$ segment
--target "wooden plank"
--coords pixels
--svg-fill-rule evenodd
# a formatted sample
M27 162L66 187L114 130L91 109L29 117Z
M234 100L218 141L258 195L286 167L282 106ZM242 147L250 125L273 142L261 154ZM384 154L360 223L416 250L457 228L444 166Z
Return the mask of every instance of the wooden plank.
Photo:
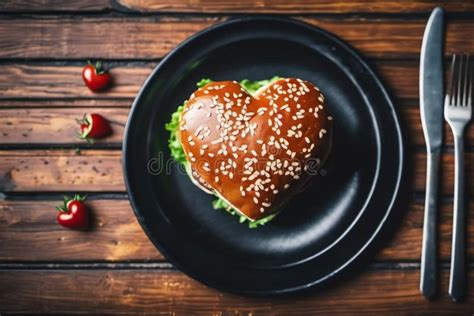
M407 144L411 146L415 145L416 146L425 147L425 142L421 124L420 111L419 106L415 106L400 106L398 109L403 127L406 135ZM447 146L453 146L454 142L452 131L447 122L444 122L444 144ZM470 146L474 146L474 128L472 124L471 124L466 127L465 134L465 145L469 147Z
M266 0L262 1L248 0L236 1L214 0L179 0L175 1L159 0L118 0L118 3L130 10L144 12L171 12L236 13L329 13L410 13L430 12L435 6L442 5L448 12L459 12L474 11L474 3L467 1L412 1L408 0L396 1L389 0L379 1L362 0L354 1L347 1L341 0L337 1L298 0L294 1L276 0Z
M44 58L63 59L78 58L83 59L92 58L125 59L156 59L162 57L178 44L191 35L225 19L220 17L212 18L187 17L182 19L162 17L158 19L154 17L113 18L109 17L97 18L67 18L46 17L29 19L19 18L0 19L0 58ZM303 17L302 20L336 34L354 46L364 54L371 57L385 57L389 56L418 58L426 19L414 20L393 19L385 20L373 18L339 19ZM474 24L473 20L456 20L447 24L446 43L446 54L462 51L474 51L474 42L464 40L470 37Z
M135 217L128 201L124 200L96 200L90 199L86 202L92 216L90 230L86 232L68 230L57 224L55 207L59 205L62 201L0 201L0 261L36 261L81 260L85 261L148 260L161 260L162 257L145 235Z
M101 108L87 109L75 108L71 109L67 108L65 109L0 109L0 126L2 126L0 133L0 144L75 144L84 145L88 143L84 140L79 138L79 124L76 123L75 119L81 119L85 113L99 113L108 119L112 128L112 134L103 139L94 140L94 144L121 144L123 137L123 133L128 115L128 109L124 108Z
M121 150L81 150L80 154L72 150L0 150L0 192L4 192L79 191L99 192L104 191L124 191L121 162ZM409 155L413 176L411 186L412 190L421 192L425 191L426 153L416 152ZM452 194L454 184L454 157L452 153L445 153L442 157L442 175L441 192L446 195ZM474 169L472 165L474 161L474 153L468 152L465 156L467 186L466 193L474 197L474 185L470 184L469 179L474 179Z
M381 249L377 256L377 260L387 261L391 260L398 261L408 260L409 261L419 261L421 254L421 247L423 231L424 201L420 200L415 202L411 202L401 224L400 225L392 240ZM445 200L440 202L439 218L437 227L438 237L438 260L449 261L451 257L452 219L452 202ZM466 232L467 236L474 236L474 216L467 215L466 220ZM474 259L474 243L469 237L466 246L467 257L471 260ZM472 210L474 206L474 200L467 204L468 209Z
M45 98L49 99L66 98L81 98L98 99L123 98L134 99L140 87L151 72L154 64L150 63L145 65L129 67L114 67L110 71L114 79L114 85L107 91L100 93L91 92L84 84L81 75L82 67L76 66L47 66L18 64L0 65L0 99ZM414 62L403 63L385 62L377 62L375 66L390 90L397 99L411 99L418 98L418 64ZM9 102L4 102L5 106L10 106ZM264 78L249 78L255 80ZM77 103L84 101L73 100Z
M459 12L474 11L474 4L469 1L444 1L440 0L422 1L411 1L407 0L399 1L385 0L376 2L367 0L349 1L340 0L334 1L300 0L293 1L275 0L267 0L263 1L247 0L236 2L220 0L178 0L174 1L164 0L118 0L115 6L108 0L61 0L36 0L32 1L22 0L3 0L0 4L0 12L65 12L69 11L78 12L100 11L113 9L125 12L154 12L158 13L171 12L177 12L224 13L316 13L343 13L347 14L358 13L425 13L431 11L435 6L442 5L448 12Z
M77 132L78 128L75 119L80 118L86 113L92 112L101 114L111 121L115 133L104 139L98 140L93 144L112 144L119 147L123 139L123 128L127 120L128 110L125 106L129 106L130 102L118 101L119 108L111 108L107 106L114 104L104 99L105 106L96 102L97 106L92 108L69 107L69 102L60 101L61 105L68 108L59 108L59 103L51 103L58 108L38 109L38 104L30 105L31 103L24 104L28 108L14 109L0 109L0 144L26 145L31 144L69 144L85 145L85 141L78 138ZM421 126L419 108L412 102L401 101L398 105L402 122L406 132L410 147L416 146L424 147L425 143ZM466 146L474 146L474 128L470 124L466 130ZM450 127L445 122L445 145L453 146L453 137ZM52 102L44 102L48 105Z
M26 109L37 108L81 108L87 111L97 108L107 108L111 107L116 108L130 108L133 101L133 99L129 98L87 99L66 99L68 100L60 99L0 99L0 109L7 109L22 108Z
M18 64L16 65L0 65L0 98L67 98L92 98L97 99L120 98L134 98L146 78L151 72L153 64L149 64L141 67L118 67L110 70L114 81L112 87L105 92L92 92L85 85L82 78L82 67L74 66L34 66Z
M443 153L441 159L441 164L440 193L443 195L452 195L454 186L454 155L451 153ZM411 164L411 171L413 175L413 181L412 188L416 191L421 192L425 190L426 184L426 153L413 153L411 160L407 162ZM474 161L474 153L466 153L465 160L466 195L474 196L474 185L467 179L474 179L474 166L472 165Z
M0 192L14 191L18 192L25 191L99 191L125 191L120 160L121 151L106 151L84 150L78 153L72 150L48 150L44 151L26 150L24 151L0 151Z
M69 11L80 12L103 11L111 8L110 0L2 0L0 3L0 12L45 12L43 11L52 12L62 12Z
M128 201L91 198L86 202L91 212L91 229L86 232L71 231L63 228L56 223L56 214L55 207L62 201L38 201L34 200L14 201L4 200L0 202L0 261L7 262L32 262L36 261L51 262L60 260L75 261L132 261L163 260L162 256L151 244L139 225ZM424 209L422 200L411 201L405 216L392 240L381 249L376 259L380 261L418 261L420 257ZM445 200L440 209L439 232L439 259L446 261L450 259L452 220L452 204ZM467 235L474 236L474 216L468 216ZM469 241L466 245L469 259L474 259L474 243ZM474 201L470 202L469 209L473 209Z
M28 19L0 19L0 57L7 58L24 58L28 56L32 58L78 58L151 59L161 58L182 41L191 35L223 19L219 18L193 18L183 21L172 18L161 18L157 21L153 18L56 18ZM16 32L10 32L13 28Z
M474 292L469 290L466 302L454 303L449 299L446 291L448 279L448 271L443 271L441 279L441 297L434 301L428 301L419 292L419 274L418 270L398 271L365 271L337 287L328 288L311 295L302 295L289 298L251 298L223 293L206 287L179 272L167 270L77 270L48 271L22 270L0 271L0 304L4 313L16 312L59 313L73 314L82 313L116 314L121 313L155 313L187 315L194 314L218 315L227 314L247 315L254 314L291 315L341 314L368 313L380 315L379 313L429 315L436 313L457 314L461 313L468 315L474 311ZM469 284L474 283L474 273L469 273Z

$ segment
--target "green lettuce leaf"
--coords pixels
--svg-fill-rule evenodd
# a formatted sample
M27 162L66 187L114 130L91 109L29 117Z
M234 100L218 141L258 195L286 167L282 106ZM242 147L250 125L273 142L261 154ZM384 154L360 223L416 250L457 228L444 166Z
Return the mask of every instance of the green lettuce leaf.
M251 221L249 220L244 216L240 214L222 199L220 198L216 198L212 203L214 209L223 209L229 213L230 214L239 217L239 222L242 223L247 222L249 228L257 228L260 226L264 225L269 222L277 215L276 213L255 221Z
M275 76L270 79L266 80L255 81L251 81L247 79L245 79L239 82L242 87L243 87L251 94L255 93L257 90L266 85L273 82L278 80L282 78L281 77Z
M168 143L171 155L173 159L182 164L186 166L187 162L185 155L178 137L179 127L179 118L184 107L184 105L178 107L178 109L172 114L171 119L169 123L165 124L165 129L170 132Z
M209 83L213 81L208 78L204 78L202 79L195 85L199 88L201 88L208 84Z
M169 123L165 124L165 129L170 132L168 143L171 156L174 160L186 167L188 163L184 152L178 137L179 129L179 119L184 107L184 104L177 108L177 110L171 115L171 119ZM241 215L222 199L217 197L212 204L214 209L223 209L232 215L239 217L239 222L243 223L247 222L249 228L257 228L271 221L277 214L272 214L259 220L253 221L248 220L245 216ZM251 81L247 79L240 81L240 85L246 89L249 93L253 94L260 88L281 78L276 76L270 79L258 81ZM196 85L200 88L213 81L203 77Z

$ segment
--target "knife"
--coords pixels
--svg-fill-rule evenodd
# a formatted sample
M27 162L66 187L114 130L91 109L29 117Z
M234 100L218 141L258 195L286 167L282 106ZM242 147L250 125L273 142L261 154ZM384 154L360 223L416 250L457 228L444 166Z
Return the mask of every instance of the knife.
M425 297L432 298L437 294L437 240L436 225L438 209L437 201L438 193L440 157L443 134L443 103L444 97L443 78L444 9L437 7L432 12L426 26L421 47L419 84L420 96L420 107L422 126L427 148L427 168L426 189L421 263L420 290Z

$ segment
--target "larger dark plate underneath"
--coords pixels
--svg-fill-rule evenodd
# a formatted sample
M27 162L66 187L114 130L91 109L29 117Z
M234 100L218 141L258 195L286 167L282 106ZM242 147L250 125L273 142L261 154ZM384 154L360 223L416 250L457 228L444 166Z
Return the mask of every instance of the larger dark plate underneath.
M123 154L125 179L131 201L138 219L151 241L177 267L194 278L210 286L227 291L250 294L270 294L294 292L323 284L360 258L380 235L382 228L388 225L399 190L403 167L403 146L399 123L392 103L380 81L371 69L352 48L330 33L300 22L279 18L246 18L231 21L212 27L188 39L167 56L156 68L145 83L134 103L127 126ZM306 79L321 87L334 118L333 150L323 173L315 177L307 189L293 199L280 216L264 227L252 230L224 212L212 209L211 204L213 198L195 187L170 159L167 145L168 133L163 129L171 114L195 89L196 82L205 77L217 80L265 79L276 75Z

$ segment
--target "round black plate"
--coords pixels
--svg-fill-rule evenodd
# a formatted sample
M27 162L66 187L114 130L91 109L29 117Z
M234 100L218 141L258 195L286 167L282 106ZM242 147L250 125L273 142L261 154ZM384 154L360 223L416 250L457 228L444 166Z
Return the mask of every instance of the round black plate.
M197 280L216 288L237 293L256 294L288 293L319 285L332 278L359 257L379 234L393 208L399 189L403 166L403 146L398 120L391 101L377 76L353 49L332 34L300 22L279 18L246 18L231 21L212 27L188 39L165 58L151 74L136 98L127 124L123 155L125 179L130 198L139 221L156 247L177 267ZM266 79L276 75L306 79L321 87L334 118L333 150L323 173L315 178L304 192L294 198L280 215L269 224L258 229L250 229L221 210L214 210L211 205L213 198L194 186L170 158L167 143L169 134L163 129L171 115L196 88L195 84L202 78L217 80Z

